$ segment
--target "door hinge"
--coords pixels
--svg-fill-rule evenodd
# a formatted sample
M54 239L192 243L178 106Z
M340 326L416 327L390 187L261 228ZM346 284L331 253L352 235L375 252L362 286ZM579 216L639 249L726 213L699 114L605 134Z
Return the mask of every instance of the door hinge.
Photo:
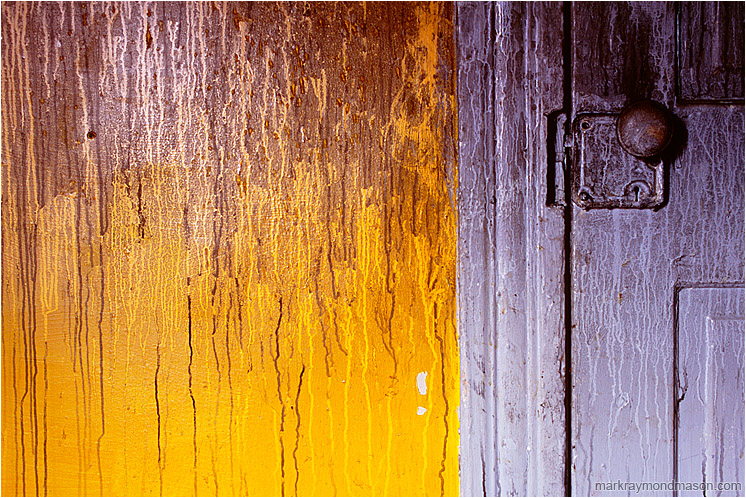
M566 140L572 137L566 133L566 127L567 117L566 113L560 111L550 114L548 118L548 133L549 139L547 145L548 154L547 183L548 192L547 201L547 205L552 206L560 206L564 207L566 204L566 193L565 186L567 177L568 153L572 145Z

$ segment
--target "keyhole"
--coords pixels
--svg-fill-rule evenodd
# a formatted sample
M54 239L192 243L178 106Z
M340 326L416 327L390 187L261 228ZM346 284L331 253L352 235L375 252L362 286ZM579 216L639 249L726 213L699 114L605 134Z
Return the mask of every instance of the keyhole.
M640 190L639 186L634 186L633 189L634 194L635 198L635 202L639 202L639 194Z

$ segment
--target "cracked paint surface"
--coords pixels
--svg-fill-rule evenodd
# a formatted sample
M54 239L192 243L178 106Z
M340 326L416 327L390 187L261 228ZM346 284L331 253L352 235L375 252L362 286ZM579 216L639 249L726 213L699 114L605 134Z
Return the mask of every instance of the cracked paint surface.
M458 492L458 351L455 320L456 199L453 15L449 4L6 3L2 7L3 272L2 283L3 384L2 427L2 494L39 495L452 495ZM412 378L429 371L427 396L412 388Z

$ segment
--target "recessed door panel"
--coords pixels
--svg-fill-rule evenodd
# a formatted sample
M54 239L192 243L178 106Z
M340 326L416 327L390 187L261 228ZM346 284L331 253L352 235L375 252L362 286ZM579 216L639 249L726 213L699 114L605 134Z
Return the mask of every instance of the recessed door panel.
M739 484L741 489L705 489L706 496L739 496L743 494L744 480L744 287L726 288L683 288L678 293L678 323L677 330L678 344L676 390L677 416L676 447L677 479L681 484L709 483L725 485ZM703 490L693 486L678 490L680 496L703 496Z
M682 2L677 4L679 15L679 30L678 51L679 55L678 78L679 97L684 100L709 102L726 101L742 101L744 97L744 49L743 36L744 2Z

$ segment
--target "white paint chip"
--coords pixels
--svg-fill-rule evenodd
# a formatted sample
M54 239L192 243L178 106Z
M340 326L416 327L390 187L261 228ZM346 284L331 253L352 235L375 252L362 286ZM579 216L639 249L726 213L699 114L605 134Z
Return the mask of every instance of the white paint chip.
M423 415L427 410L427 409L421 406L419 406L417 410L417 414L419 415Z
M421 372L417 374L417 387L420 395L426 395L427 393L427 387L426 382L427 372Z

